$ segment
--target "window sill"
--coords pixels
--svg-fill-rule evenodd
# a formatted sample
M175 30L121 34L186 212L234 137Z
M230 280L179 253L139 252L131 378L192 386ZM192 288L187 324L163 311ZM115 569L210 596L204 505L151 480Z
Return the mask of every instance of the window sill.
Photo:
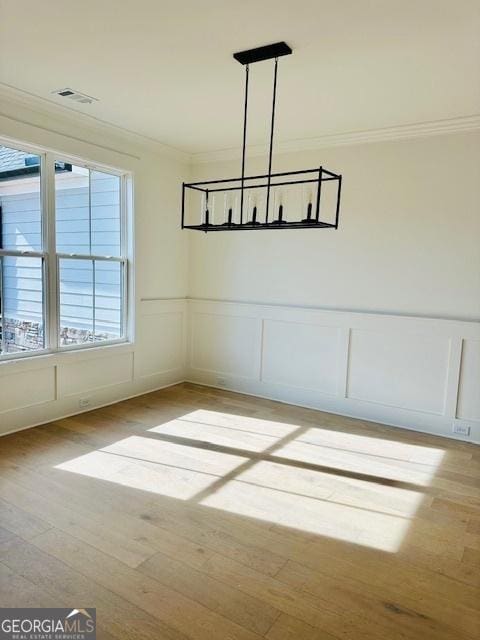
M40 370L50 366L55 366L66 362L92 360L113 355L119 355L125 353L130 353L134 351L134 343L129 341L123 341L103 345L70 349L60 350L38 354L0 360L0 376L8 375L27 370Z

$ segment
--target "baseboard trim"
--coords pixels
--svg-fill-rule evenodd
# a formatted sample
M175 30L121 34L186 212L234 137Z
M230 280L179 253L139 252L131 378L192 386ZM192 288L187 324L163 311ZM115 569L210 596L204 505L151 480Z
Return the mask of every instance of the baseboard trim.
M137 397L172 387L187 382L184 380L180 380L160 386L155 386L150 389L140 391L140 392L121 397L115 400L102 403L91 406L83 410L79 410L63 414L48 421L42 421L21 427L15 428L6 432L1 432L0 437L6 436L26 430L39 427L67 418L76 416L109 406Z
M315 410L334 415L342 416L362 421L370 422L386 426L454 440L461 442L480 445L480 423L476 425L476 430L470 438L458 437L454 434L431 427L412 424L405 424L405 422L374 415L377 409L373 403L365 413L349 411L340 406L331 407L332 401L337 405L340 399L334 396L330 402L325 400L325 405L321 399L315 403L306 402L299 399L294 401L287 399L280 394L270 393L254 390L248 388L252 383L244 383L237 386L231 385L221 387L210 382L189 375L185 382L201 386L273 401L292 406ZM440 416L425 414L425 423L430 417L439 427L454 423L453 420L445 419L445 416ZM416 412L411 412L413 416L418 417Z
M273 401L288 405L319 411L326 413L379 424L386 426L443 438L480 445L480 439L473 434L471 439L467 439L450 434L439 432L433 429L422 428L411 424L407 425L398 421L390 421L383 419L378 419L369 415L361 415L357 413L346 411L342 409L333 411L330 407L324 406L321 401L315 404L299 401L290 401L279 394L263 393L247 389L242 385L237 388L232 386L222 387L205 381L201 381L192 376L179 380L121 397L115 400L89 407L84 410L70 412L61 415L47 422L43 421L10 430L6 432L0 433L0 437L43 426L55 421L79 415L103 408L137 397L186 383L194 384L200 386Z

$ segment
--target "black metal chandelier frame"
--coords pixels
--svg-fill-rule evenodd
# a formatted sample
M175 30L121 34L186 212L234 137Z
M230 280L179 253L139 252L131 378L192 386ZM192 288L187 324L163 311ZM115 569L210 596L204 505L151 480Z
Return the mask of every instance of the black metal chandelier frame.
M326 169L322 166L310 169L272 173L273 148L278 70L278 57L292 54L292 50L285 41L233 54L233 57L245 67L245 90L241 176L236 178L202 181L182 184L182 202L181 225L182 229L191 229L205 232L250 230L308 228L338 228L342 182L342 176ZM269 59L274 59L273 89L268 164L268 173L261 175L245 176L249 79L249 64ZM283 203L279 204L277 211L273 210L273 219L269 220L271 193L272 188L304 184L316 185L315 196L310 198L300 220L288 220L284 218ZM240 192L239 220L234 219L233 207L229 207L222 223L215 222L210 208L210 197L216 193L236 192ZM337 182L334 223L320 220L322 189L322 183L329 181ZM190 191L202 192L202 221L198 224L186 224L186 194ZM252 211L245 215L245 190L266 189L266 202L263 217L259 212L257 206L253 206Z

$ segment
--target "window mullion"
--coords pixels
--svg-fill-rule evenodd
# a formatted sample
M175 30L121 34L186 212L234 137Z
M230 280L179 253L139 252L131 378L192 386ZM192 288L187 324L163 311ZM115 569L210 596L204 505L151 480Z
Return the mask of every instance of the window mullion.
M128 186L126 176L121 176L120 203L120 211L121 221L120 225L121 233L120 240L121 244L122 268L122 282L121 317L123 338L132 337L132 328L131 324L133 315L129 313L129 309L127 301L133 301L132 289L130 279L129 261L130 249L127 242L132 241L131 229L128 226L127 212L129 195L128 192Z
M10 249L2 249L0 252L0 257L3 256L18 257L23 258L31 257L44 258L46 253L47 252L41 251L25 251Z
M95 261L93 258L92 263L92 321L93 337L93 341L95 344L96 326L96 281Z
M58 348L58 294L57 289L58 285L57 270L56 247L55 220L55 157L48 152L45 157L44 184L44 247L46 254L46 271L47 275L46 284L46 317L48 341L48 347L54 350Z
M92 203L91 192L92 188L91 169L89 169L88 174L88 201L89 223L89 254L92 255Z
M91 260L113 262L123 262L127 259L123 257L113 256L105 256L94 254L63 253L59 252L56 256L62 259L66 259L75 260L73 259L82 260Z
M3 325L3 307L2 309L3 303L3 262L2 255L0 255L0 321L2 322L2 326L0 344L0 354L4 354L5 350L5 331Z

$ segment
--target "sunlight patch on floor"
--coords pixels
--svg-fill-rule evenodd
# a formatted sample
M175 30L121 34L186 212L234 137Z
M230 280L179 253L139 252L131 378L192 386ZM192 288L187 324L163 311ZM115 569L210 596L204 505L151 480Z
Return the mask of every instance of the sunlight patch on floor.
M424 496L425 491L443 457L443 450L385 439L346 433L308 425L297 425L210 411L198 410L152 428L143 435L134 435L61 464L55 468L194 503L278 525L392 552L397 551Z
M124 486L184 500L191 499L199 492L208 488L216 480L228 471L236 468L241 460L231 460L225 454L209 460L202 459L201 453L194 448L175 445L165 442L155 441L137 436L132 436L102 449L81 456L56 466L56 468L103 480L117 483ZM196 453L200 454L196 460Z
M327 499L320 499L265 487L257 484L250 485L234 479L203 500L201 504L218 509L319 535L331 537L339 540L368 546L392 552L398 549L409 526L409 520L414 514L423 496L420 492L408 492L403 494L404 516L398 516L357 505L353 506L337 501L333 496ZM385 501L394 499L390 490L385 492Z

